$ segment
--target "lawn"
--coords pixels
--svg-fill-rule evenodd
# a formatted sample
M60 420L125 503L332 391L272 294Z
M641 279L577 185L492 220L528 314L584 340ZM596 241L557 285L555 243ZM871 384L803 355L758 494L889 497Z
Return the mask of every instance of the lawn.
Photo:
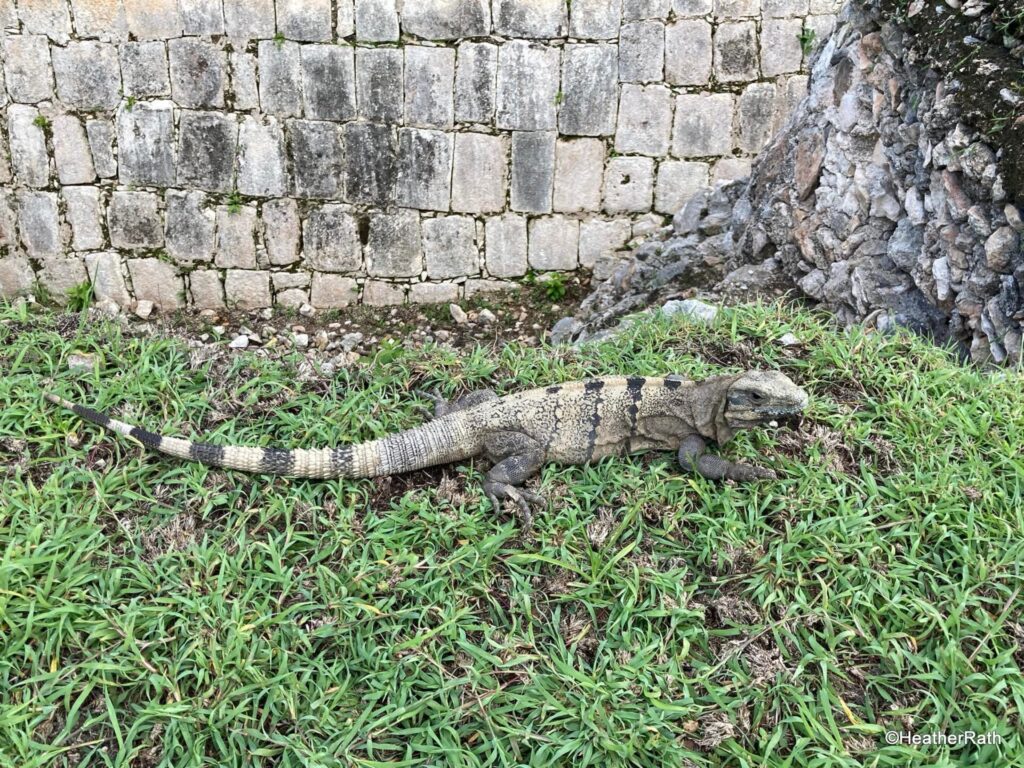
M1024 650L1024 412L1020 372L982 372L911 336L838 331L824 317L786 304L723 311L711 327L667 319L637 322L612 342L570 349L401 347L391 345L330 379L298 375L299 352L268 359L250 351L204 359L180 339L128 334L114 324L5 305L0 316L0 765L557 766L1021 766ZM470 463L383 480L287 480L220 471L151 454L43 401L44 387L150 429L224 442L304 447L368 439L421 422L415 388L455 395L483 385L505 392L602 373L708 375L750 366L782 369L811 393L812 403L799 428L743 434L722 453L776 468L779 481L723 486L680 472L672 456L659 454L544 470L538 485L550 503L525 533L511 515L495 515L481 492L482 466ZM999 734L1001 745L886 745L886 732ZM95 355L93 371L69 371L68 356L76 351ZM775 340L788 331L804 343L786 348Z

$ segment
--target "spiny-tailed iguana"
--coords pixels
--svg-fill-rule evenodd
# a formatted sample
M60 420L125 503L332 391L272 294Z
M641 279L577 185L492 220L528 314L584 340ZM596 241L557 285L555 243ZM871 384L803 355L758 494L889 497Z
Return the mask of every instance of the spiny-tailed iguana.
M451 403L429 394L435 402L435 416L427 424L364 443L326 449L293 449L221 446L158 435L49 394L45 398L74 411L78 416L139 441L143 446L177 457L224 468L275 475L321 478L337 477L362 478L397 474L483 455L495 463L485 477L484 492L497 510L499 499L515 501L528 523L531 503L544 503L541 496L521 486L546 463L582 464L607 456L650 450L676 450L681 466L711 479L749 480L774 477L772 470L734 463L704 452L708 440L723 444L732 438L736 430L760 426L801 412L809 402L807 394L782 373L750 371L694 382L680 378L606 377L545 387L500 397L490 390L475 391Z

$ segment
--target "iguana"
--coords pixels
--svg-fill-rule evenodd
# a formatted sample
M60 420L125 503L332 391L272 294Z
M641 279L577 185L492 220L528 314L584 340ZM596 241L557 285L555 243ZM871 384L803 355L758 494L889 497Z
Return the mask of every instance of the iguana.
M472 392L450 404L434 394L434 418L423 425L368 442L326 449L293 449L223 446L161 436L47 393L47 400L67 408L86 420L137 440L144 446L172 456L221 467L264 474L319 478L341 477L358 478L392 475L483 455L494 463L484 479L483 491L497 510L500 498L516 503L528 525L533 504L543 504L543 498L522 485L546 463L582 464L608 456L651 450L675 450L682 467L710 479L750 480L776 477L771 470L732 462L704 452L708 440L724 445L737 430L770 424L773 420L799 414L808 404L808 394L779 372L751 371L693 382L679 377L603 377L539 388L499 397L491 389Z

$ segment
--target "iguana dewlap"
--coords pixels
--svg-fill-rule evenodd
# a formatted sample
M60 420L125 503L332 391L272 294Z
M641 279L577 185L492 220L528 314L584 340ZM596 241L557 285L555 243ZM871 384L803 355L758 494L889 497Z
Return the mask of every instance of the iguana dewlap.
M220 446L158 435L49 394L46 399L68 408L85 419L135 439L147 447L180 458L220 467L265 474L321 478L337 477L360 478L391 475L483 455L494 463L484 482L485 492L496 508L500 499L512 499L529 518L529 503L543 500L521 486L546 463L581 464L607 456L650 450L676 450L681 465L711 479L749 480L775 477L769 469L733 463L704 452L707 442L727 443L737 430L759 426L800 413L808 404L808 394L780 372L749 371L695 382L679 378L605 377L535 389L499 397L490 390L476 391L450 404L435 397L435 417L423 425L364 443L324 449L296 449Z

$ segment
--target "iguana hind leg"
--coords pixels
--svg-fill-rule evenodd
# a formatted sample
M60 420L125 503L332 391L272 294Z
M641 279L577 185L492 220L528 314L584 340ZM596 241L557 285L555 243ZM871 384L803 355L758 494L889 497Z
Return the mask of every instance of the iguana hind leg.
M756 466L734 463L712 454L704 453L707 443L705 439L698 435L690 435L683 439L678 452L678 461L684 469L695 471L703 477L713 480L729 479L744 482L760 479L774 479L778 476L772 470Z
M432 418L436 419L497 398L497 394L492 389L484 389L471 392L453 401L448 401L434 392L416 391L419 395L431 400L434 404L434 411Z
M501 510L499 500L511 500L518 506L522 527L529 528L532 523L531 504L542 505L546 502L541 495L525 489L521 486L542 467L545 459L544 450L537 441L525 434L516 432L500 432L489 436L485 442L485 449L488 457L496 462L487 474L483 485L484 491L496 511Z

